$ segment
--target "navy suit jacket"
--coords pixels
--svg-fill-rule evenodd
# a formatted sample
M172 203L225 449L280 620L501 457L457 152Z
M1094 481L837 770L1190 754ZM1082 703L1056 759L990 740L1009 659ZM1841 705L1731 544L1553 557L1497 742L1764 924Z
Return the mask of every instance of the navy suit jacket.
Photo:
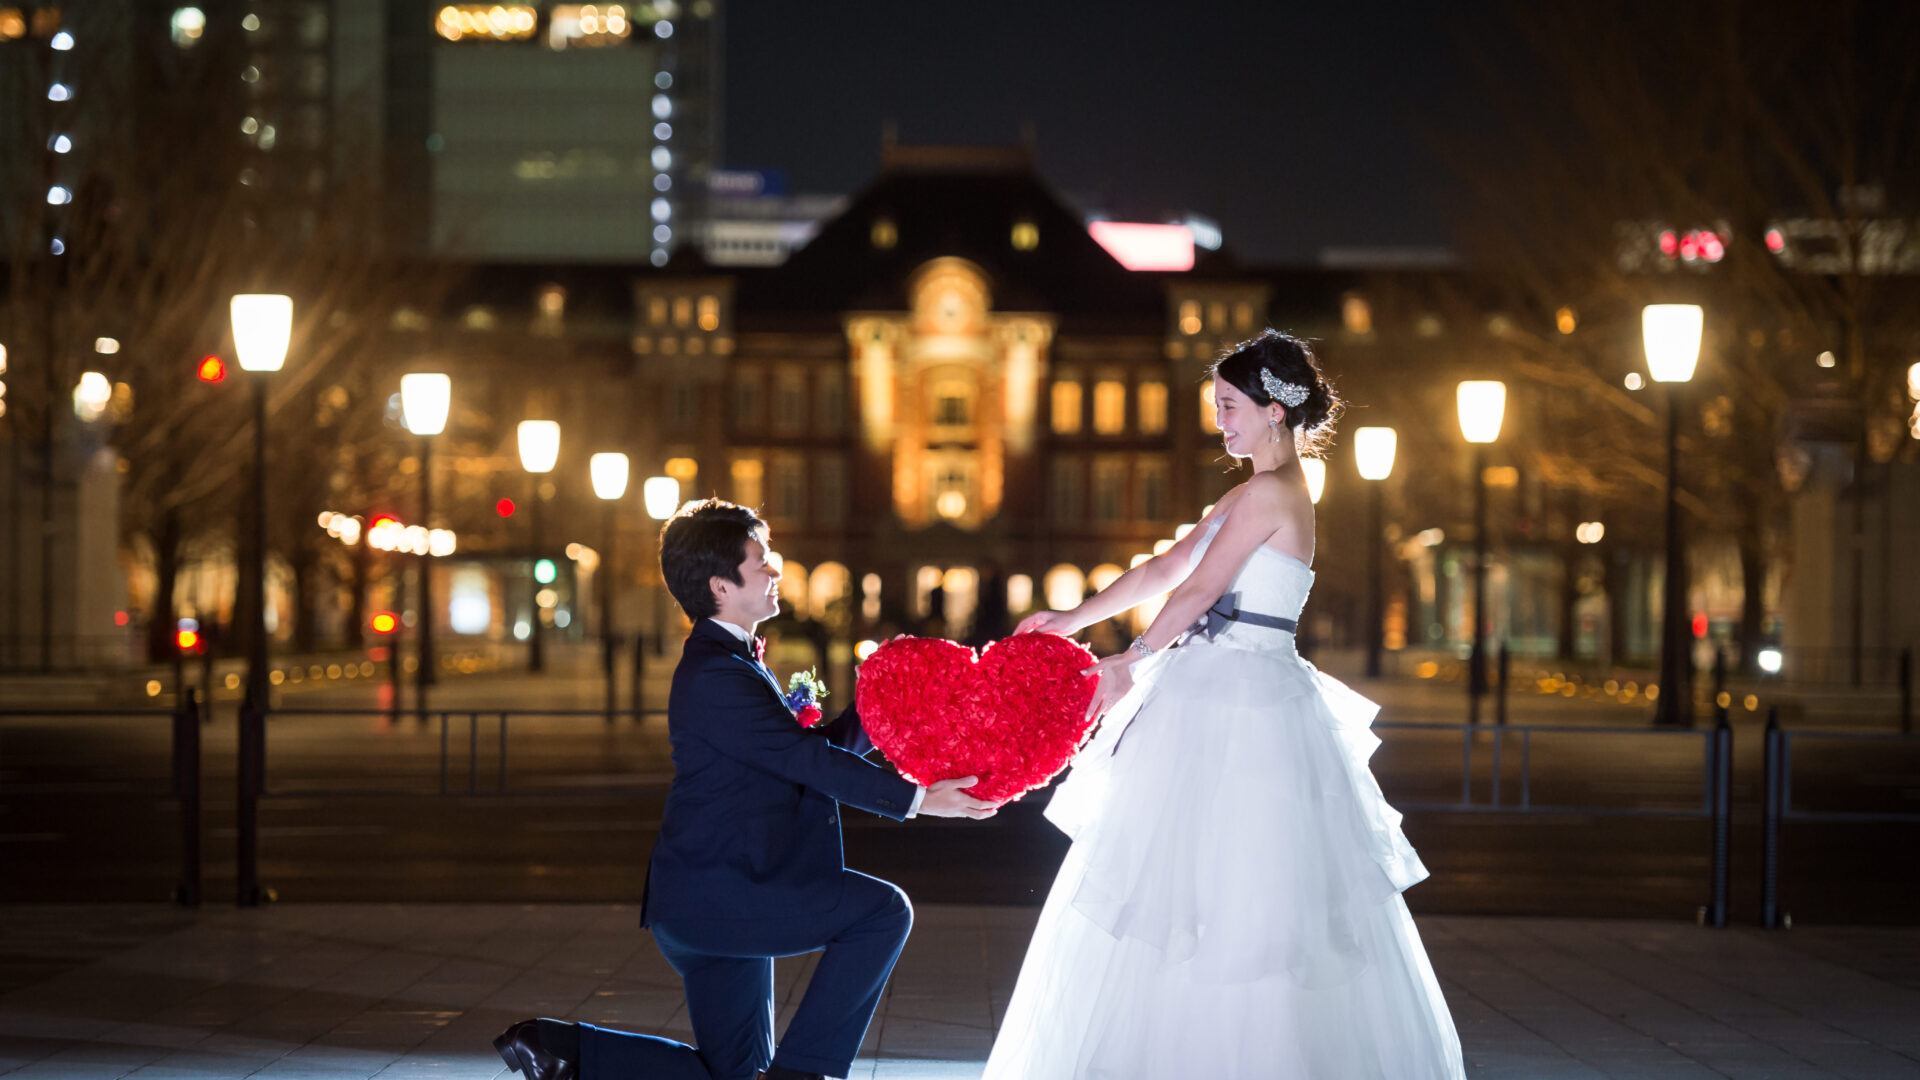
M753 657L750 645L704 617L695 624L673 677L668 709L673 779L650 862L642 907L642 925L673 919L767 919L829 910L840 901L845 866L839 815L841 803L901 821L908 814L917 786L860 756L872 749L853 707L828 724L801 728L773 677Z

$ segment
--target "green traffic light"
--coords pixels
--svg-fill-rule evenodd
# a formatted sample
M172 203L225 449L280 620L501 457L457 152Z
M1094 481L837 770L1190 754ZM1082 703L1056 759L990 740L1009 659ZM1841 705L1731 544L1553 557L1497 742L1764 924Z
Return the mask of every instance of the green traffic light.
M536 561L534 565L534 577L539 584L552 584L558 576L554 562L549 559L543 558Z

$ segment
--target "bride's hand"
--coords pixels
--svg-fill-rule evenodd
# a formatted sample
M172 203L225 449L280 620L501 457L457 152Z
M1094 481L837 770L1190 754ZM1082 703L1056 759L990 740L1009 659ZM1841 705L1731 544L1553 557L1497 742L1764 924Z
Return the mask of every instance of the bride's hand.
M1014 633L1019 634L1033 632L1049 632L1064 635L1071 635L1073 630L1071 613L1047 610L1036 612L1023 620Z
M1083 671L1082 675L1097 675L1099 680L1092 700L1089 705L1088 717L1093 718L1104 715L1130 691L1134 684L1130 669L1133 662L1139 657L1130 650L1100 660L1094 666Z

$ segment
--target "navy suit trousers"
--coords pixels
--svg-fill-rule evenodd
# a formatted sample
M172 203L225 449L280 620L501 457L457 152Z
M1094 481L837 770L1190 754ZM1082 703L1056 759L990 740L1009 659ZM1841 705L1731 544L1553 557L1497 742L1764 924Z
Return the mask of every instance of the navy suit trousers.
M891 883L844 869L842 900L828 911L771 919L657 919L650 928L663 955L682 978L698 1049L670 1040L581 1024L580 1080L751 1080L770 1064L831 1077L847 1076L912 924L912 908L905 894ZM774 959L825 949L824 954L776 1052L774 1042Z

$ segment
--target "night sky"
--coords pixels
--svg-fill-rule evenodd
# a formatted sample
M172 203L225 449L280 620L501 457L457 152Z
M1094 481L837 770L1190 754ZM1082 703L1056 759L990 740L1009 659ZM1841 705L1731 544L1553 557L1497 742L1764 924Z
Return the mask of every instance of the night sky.
M1013 143L1027 120L1036 127L1042 175L1075 202L1125 218L1151 221L1191 210L1219 221L1230 249L1251 261L1308 262L1327 246L1433 246L1451 239L1440 188L1449 180L1430 141L1458 108L1468 85L1449 6L1342 2L1144 3L1134 0L1053 0L995 5L892 0L840 0L823 4L738 0L726 9L724 161L728 167L784 169L795 192L853 193L877 168L883 122L893 119L905 143Z

